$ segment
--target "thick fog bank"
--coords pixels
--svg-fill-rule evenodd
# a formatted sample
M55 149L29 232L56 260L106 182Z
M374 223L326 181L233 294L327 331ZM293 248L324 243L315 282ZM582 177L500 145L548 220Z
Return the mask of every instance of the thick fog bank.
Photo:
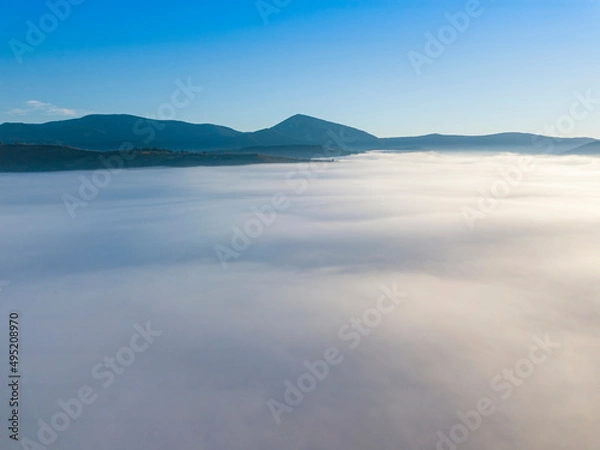
M91 172L0 176L0 319L7 322L11 310L20 313L21 445L2 434L2 449L121 450L212 449L268 450L273 449L460 449L597 450L600 444L596 421L600 414L600 273L600 162L599 158L501 155L395 154L374 152L332 163L211 168L133 170L116 174L87 201L80 196L81 183L94 178ZM81 202L73 218L64 202L66 194ZM2 417L9 416L7 387L0 391Z

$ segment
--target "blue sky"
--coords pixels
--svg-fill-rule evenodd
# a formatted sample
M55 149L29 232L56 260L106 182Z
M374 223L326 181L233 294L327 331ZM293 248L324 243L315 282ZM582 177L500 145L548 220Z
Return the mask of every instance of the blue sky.
M466 14L468 1L440 0L391 1L265 0L261 6L273 8L266 25L254 0L211 2L82 0L53 28L50 20L43 41L15 57L15 41L29 45L26 34L29 20L39 27L41 19L51 11L45 1L4 0L5 13L0 20L0 122L45 122L95 113L125 113L152 117L171 96L178 80L190 80L203 90L189 105L176 111L176 119L223 124L246 132L270 126L298 112L358 127L380 136L419 135L433 132L475 134L509 131L541 132L569 112L578 92L600 98L600 60L598 56L600 0L480 0L477 16L469 17L469 24L444 46L443 55L431 58L418 75L408 56L411 50L425 56L426 32L436 36L449 24L447 15ZM583 119L578 119L572 130L553 134L600 137L600 104Z

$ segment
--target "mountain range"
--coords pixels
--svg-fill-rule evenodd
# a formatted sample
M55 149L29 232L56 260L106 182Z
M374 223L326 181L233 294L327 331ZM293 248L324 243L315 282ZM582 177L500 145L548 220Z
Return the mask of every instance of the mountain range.
M227 152L261 154L286 157L309 158L326 149L335 149L338 155L373 150L424 151L509 151L535 154L546 153L600 154L600 141L589 138L552 138L526 133L505 133L481 136L468 136L435 134L413 137L382 138L358 129L300 114L295 115L272 127L253 132L241 132L228 127L211 124L195 124L179 121L160 121L129 115L100 115L94 114L75 119L49 122L41 124L7 123L0 124L0 143L13 144L58 145L85 150L104 151L114 151L126 146L130 148L157 148L178 151L201 152Z

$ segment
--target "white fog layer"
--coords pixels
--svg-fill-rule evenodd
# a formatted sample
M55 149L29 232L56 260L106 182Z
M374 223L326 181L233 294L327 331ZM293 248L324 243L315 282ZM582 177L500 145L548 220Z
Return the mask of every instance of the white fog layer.
M330 449L383 449L597 450L600 446L600 353L600 159L591 157L441 154L372 152L316 167L295 164L122 171L71 216L62 199L65 194L78 198L82 176L92 180L93 172L0 174L0 319L5 320L14 310L20 312L21 444L2 437L1 449L120 450L207 449L221 450ZM0 390L1 405L8 405L8 389ZM6 425L8 406L0 409Z

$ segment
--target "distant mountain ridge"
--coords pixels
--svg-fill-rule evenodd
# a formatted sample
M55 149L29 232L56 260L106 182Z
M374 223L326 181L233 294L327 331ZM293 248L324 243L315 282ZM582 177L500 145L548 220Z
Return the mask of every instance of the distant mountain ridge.
M587 144L567 152L567 153L571 154L588 155L600 155L600 141L594 141Z
M600 154L599 141L589 138L551 138L524 133L505 133L482 136L460 136L435 134L413 137L380 138L362 130L300 114L295 115L272 127L254 132L241 132L228 127L211 124L195 124L179 121L160 121L129 115L97 115L40 124L4 123L0 125L0 141L9 144L61 145L96 151L114 151L126 145L136 148L154 147L184 151L237 151L249 148L255 151L264 147L270 149L269 154L289 156L295 152L306 153L317 147L335 149L341 154L373 150L424 151L492 150L497 149L526 153L542 153L551 149L551 153L578 153L578 149L586 145L585 154Z

